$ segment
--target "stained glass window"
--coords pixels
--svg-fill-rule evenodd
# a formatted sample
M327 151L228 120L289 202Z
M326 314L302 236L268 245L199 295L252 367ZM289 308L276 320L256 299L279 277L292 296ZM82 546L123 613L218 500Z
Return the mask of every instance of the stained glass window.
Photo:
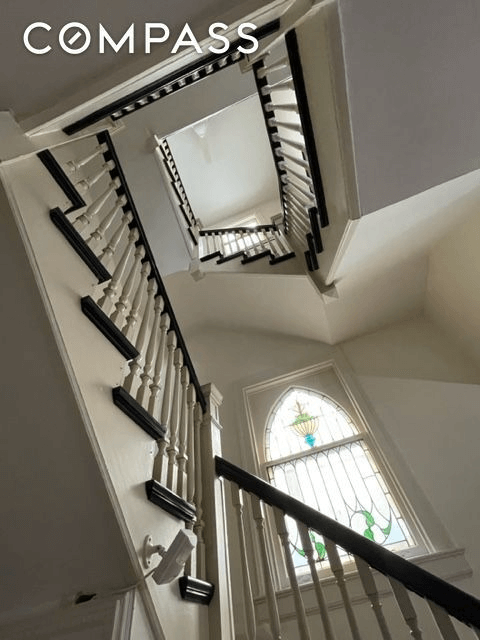
M351 528L358 533L392 550L398 550L415 545L411 534L379 470L364 433L354 422L344 409L329 397L309 390L296 388L284 395L273 409L266 433L267 472L271 483L276 487L330 517ZM288 525L295 565L299 567L306 564L295 522L288 518ZM311 533L317 553L317 560L321 563L325 557L325 549L320 535Z

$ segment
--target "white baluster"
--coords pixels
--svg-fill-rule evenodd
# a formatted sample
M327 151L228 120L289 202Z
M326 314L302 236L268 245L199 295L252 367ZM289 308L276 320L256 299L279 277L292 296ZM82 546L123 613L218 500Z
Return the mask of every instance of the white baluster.
M426 599L428 604L441 635L444 640L460 640L459 636L455 628L451 619L446 611L438 605Z
M164 438L158 443L159 451L155 459L154 472L154 477L164 485L166 482L166 470L167 466L166 449L169 444L170 438L170 418L173 396L174 368L174 359L177 342L176 333L172 330L167 333L167 360L164 391L160 419L160 423L166 430Z
M355 561L362 584L365 593L370 601L372 609L376 617L383 640L392 640L382 608L377 587L370 567L364 560L354 555Z
M114 168L114 163L110 161L103 164L101 169L97 173L90 177L85 178L76 183L76 188L81 191L85 192L92 188L103 176L107 175L110 170Z
M362 640L355 617L346 585L343 566L341 561L335 544L324 536L324 541L330 566L336 580L344 605L353 640Z
M154 307L154 316L151 328L149 341L145 357L145 362L141 376L141 384L137 392L136 398L137 402L147 409L150 392L150 387L154 378L152 377L158 340L160 329L160 317L164 307L164 298L160 295L156 297Z
M174 362L175 373L174 374L174 385L170 423L170 441L167 450L168 459L167 482L167 487L175 493L177 489L176 484L176 458L178 454L178 439L180 419L180 403L182 390L181 373L183 362L183 354L180 348L176 348Z
M120 184L118 180L115 180L110 183L108 187L73 223L73 225L77 231L80 231L89 224L92 219L99 213L111 195L113 195Z
M126 312L127 308L130 304L132 294L134 287L140 268L140 264L145 255L145 247L142 245L138 245L135 251L134 260L127 278L122 289L119 299L116 304L114 313L111 315L111 319L121 330L126 322Z
M194 414L196 401L196 390L193 382L188 386L187 397L187 493L186 498L189 503L194 503L195 491L195 418Z
M408 592L404 585L390 577L389 579L394 595L403 617L410 631L410 634L414 640L423 640L422 632L418 625L418 620L417 615Z
M255 495L251 495L251 501L253 517L256 524L261 556L267 604L269 613L271 631L274 640L281 640L281 631L279 613L273 583L268 554L265 532L265 520L263 504Z
M113 274L112 278L105 289L104 294L98 302L99 307L109 316L112 312L117 296L120 283L122 279L135 244L139 236L138 230L136 229L131 230L128 238L128 242L123 254Z
M194 409L194 429L195 471L195 489L194 502L196 509L196 521L194 525L194 532L197 537L197 578L206 580L206 561L204 535L204 530L205 524L203 520L203 483L201 453L201 446L203 419L203 413L201 405L197 402Z
M160 322L160 335L159 346L157 352L157 356L154 369L153 380L150 389L150 397L148 407L148 411L157 421L159 417L162 397L160 393L162 389L162 378L164 371L165 350L167 339L167 333L170 327L170 316L165 312L161 317Z
M118 227L111 237L109 241L99 257L101 262L109 269L114 264L114 256L117 249L123 236L133 219L133 215L129 212L123 215Z
M302 548L305 553L310 570L314 586L325 636L325 640L335 640L335 636L328 612L328 608L322 586L320 582L315 561L314 550L308 527L301 522L297 522L297 525L302 545Z
M106 232L110 227L117 216L118 213L126 202L124 195L116 200L115 204L100 222L96 229L94 229L86 241L90 248L93 249L98 246L103 242Z
M133 395L135 389L140 382L140 373L142 370L145 359L145 354L148 332L151 322L151 316L153 311L154 299L157 289L157 283L153 277L148 283L147 292L147 298L141 323L135 346L139 354L129 365L130 371L124 382L123 387L129 394Z
M300 640L310 640L310 634L306 617L306 614L297 579L290 546L289 535L285 520L285 514L275 506L273 509L277 532L280 538L282 546L288 575L293 596Z
M127 339L133 342L135 330L135 325L137 324L140 308L142 304L144 295L146 291L147 280L151 270L151 266L149 262L145 261L142 266L140 274L140 280L137 286L137 290L135 295L129 315L128 315L126 324L122 331Z
M187 485L186 465L188 460L187 449L188 423L188 411L187 396L190 379L189 371L187 366L183 366L181 372L181 386L180 409L180 416L178 433L177 478L177 493L181 498L186 499Z
M77 171L84 166L97 157L99 157L107 147L103 144L95 146L95 150L88 155L81 159L77 160L68 161L66 164L68 171L73 172Z
M289 66L289 61L287 57L283 57L274 63L268 66L260 67L256 72L257 78L264 78L268 74L281 70Z
M244 512L244 505L243 494L236 484L231 483L232 503L236 512L238 532L240 560L242 569L244 598L247 634L247 640L256 640L256 623L250 575L248 565L246 544L245 537Z

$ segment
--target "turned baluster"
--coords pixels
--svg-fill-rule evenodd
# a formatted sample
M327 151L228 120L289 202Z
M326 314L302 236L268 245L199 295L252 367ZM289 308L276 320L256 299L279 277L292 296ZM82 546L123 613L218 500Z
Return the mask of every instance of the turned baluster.
M448 613L441 607L435 603L427 599L427 602L441 635L444 640L460 640L459 636Z
M96 146L93 152L81 159L68 161L66 164L67 169L72 173L78 170L90 162L97 157L101 156L106 149L106 145L101 144Z
M306 614L297 579L290 546L289 533L286 525L284 512L275 507L273 509L276 527L282 545L287 572L293 596L297 622L300 640L310 640L310 634L306 617Z
M141 384L137 391L136 399L138 403L147 409L150 392L150 388L153 378L154 365L160 329L160 317L164 307L164 301L162 296L158 295L155 300L154 309L154 317L152 323L148 345L145 357L145 362L141 376Z
M174 371L174 384L170 425L170 441L166 451L168 458L167 483L167 488L176 493L176 458L178 454L178 440L180 417L180 404L182 388L181 376L181 372L183 364L183 354L180 348L176 348L174 362L175 373Z
M136 387L140 382L140 376L145 358L145 352L148 334L148 330L150 326L155 296L157 291L157 284L155 279L151 278L148 283L147 290L147 298L141 323L135 346L139 354L130 364L130 371L124 382L123 387L128 393L132 395Z
M190 379L189 371L187 366L183 366L181 373L181 387L180 410L180 416L178 436L178 446L177 465L178 469L177 476L177 494L185 500L187 491L187 482L186 467L188 459L187 450L188 424L188 409L187 396Z
M144 295L146 291L147 282L151 269L149 261L143 262L140 274L140 280L138 284L135 296L125 326L122 331L126 338L132 342L135 331L135 326L138 320L139 311L142 304Z
M86 242L92 249L101 244L104 239L106 231L110 228L118 213L126 202L125 196L122 196L117 199L114 205L101 221L95 230L93 230Z
M186 425L187 429L186 446L187 461L186 466L186 501L191 504L194 504L195 488L195 419L194 415L196 400L196 391L193 383L190 383L187 391L187 406ZM195 576L197 567L196 553L191 555L186 565L186 574ZM187 529L194 530L194 523L190 521L185 524Z
M90 222L100 211L106 203L110 196L114 194L120 185L119 181L116 179L110 183L108 187L73 223L73 225L77 231L80 231L87 226Z
M76 183L76 188L81 191L85 192L92 188L96 183L112 169L114 168L114 163L110 161L103 163L101 168L97 173L90 177L85 178Z
M127 278L122 289L119 299L116 304L114 313L111 316L111 320L121 329L124 325L126 321L126 310L130 303L132 294L137 276L139 272L141 262L145 255L145 249L143 245L138 245L135 251L134 260Z
M335 577L343 602L351 633L353 640L362 640L356 620L346 585L343 566L338 553L335 543L324 537L324 541L329 562L331 570Z
M160 339L154 371L153 380L150 389L150 397L148 407L148 412L156 419L158 419L160 411L162 397L161 396L162 385L161 383L164 370L165 351L167 339L167 333L170 327L170 318L168 314L164 313L161 318L160 323Z
M263 503L255 495L251 495L252 512L256 525L260 549L266 598L269 613L271 632L274 640L281 640L281 631L279 614L268 555L268 551L265 530L265 519Z
M133 219L132 213L128 212L122 216L119 226L112 235L109 241L99 257L101 262L108 268L114 262L113 257L128 226Z
M130 231L127 245L110 281L104 291L104 294L98 302L99 307L108 315L112 313L115 301L117 297L119 285L122 279L135 244L139 236L139 231L135 228Z
M166 480L166 449L169 443L170 437L170 431L169 426L173 395L174 369L174 360L177 343L176 333L172 330L167 333L167 360L164 391L160 419L161 425L166 429L164 437L158 444L159 450L155 460L154 473L155 478L164 485Z
M383 612L378 591L370 566L362 559L356 556L355 557L355 561L362 584L364 590L371 604L371 607L375 615L383 640L391 640L391 636Z
M410 630L410 634L414 640L422 640L422 630L419 628L417 615L408 592L404 585L393 578L389 578L390 583L396 600L406 624Z
M194 504L195 488L195 432L195 418L196 390L194 384L190 383L187 394L187 477L187 492L186 496L187 502Z
M307 526L301 522L297 522L302 548L306 556L315 590L316 597L319 609L325 636L325 640L335 640L335 636L330 619L326 599L319 578L315 558L315 554L309 530Z
M201 446L203 419L203 409L198 401L194 408L194 448L195 460L194 464L195 470L195 487L194 502L196 509L196 521L194 525L194 532L197 537L197 577L204 580L206 579L206 558L205 551L204 530L205 524L203 520L203 484L201 454Z
M231 483L232 503L236 513L239 542L239 549L243 580L243 589L245 609L247 636L248 640L256 640L256 623L251 582L248 564L248 560L245 537L244 512L244 506L243 493L236 484Z

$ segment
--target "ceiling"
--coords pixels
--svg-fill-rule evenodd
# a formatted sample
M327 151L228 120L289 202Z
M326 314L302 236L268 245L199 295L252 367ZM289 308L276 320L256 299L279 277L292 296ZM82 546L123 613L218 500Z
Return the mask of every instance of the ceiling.
M104 0L84 0L78 3L43 0L41 5L26 1L2 0L2 37L0 41L0 59L4 61L0 68L0 109L13 109L18 118L23 119L45 109L53 107L77 94L85 99L94 97L169 57L171 48L184 25L187 21L200 41L206 37L208 25L217 20L230 24L265 6L258 0L184 0L180 3L160 3L156 0L138 0L133 3L127 0L117 0L114 5ZM66 24L73 21L81 23L91 31L93 41L87 51L78 55L71 55L61 50L57 40L60 29ZM101 56L98 51L98 24L102 23L114 39L118 40L131 24L135 24L136 54L129 54L126 47L116 54L108 49ZM170 28L171 38L167 43L156 46L150 55L144 55L144 26L145 22L164 23ZM52 27L50 34L40 30L32 36L32 43L39 47L51 42L52 50L44 55L36 55L27 51L23 44L23 33L27 26L36 21L45 22ZM88 92L95 82L94 92ZM60 115L66 111L59 108Z
M232 106L195 123L168 137L170 147L195 216L201 220L204 227L212 227L226 219L233 218L266 202L276 201L279 212L280 204L277 178L260 103L257 95L253 95Z

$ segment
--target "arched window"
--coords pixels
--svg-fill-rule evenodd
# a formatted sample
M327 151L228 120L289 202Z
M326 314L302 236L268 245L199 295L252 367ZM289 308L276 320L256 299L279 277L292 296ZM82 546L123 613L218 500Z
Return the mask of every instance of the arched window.
M354 530L358 533L392 550L398 551L415 545L411 532L379 470L368 434L347 413L340 405L326 395L307 389L297 387L289 390L278 400L269 417L265 439L266 468L269 479L274 486ZM293 556L297 567L304 564L304 556L294 522L290 521L289 525ZM321 537L312 533L319 561L325 558L325 549Z

